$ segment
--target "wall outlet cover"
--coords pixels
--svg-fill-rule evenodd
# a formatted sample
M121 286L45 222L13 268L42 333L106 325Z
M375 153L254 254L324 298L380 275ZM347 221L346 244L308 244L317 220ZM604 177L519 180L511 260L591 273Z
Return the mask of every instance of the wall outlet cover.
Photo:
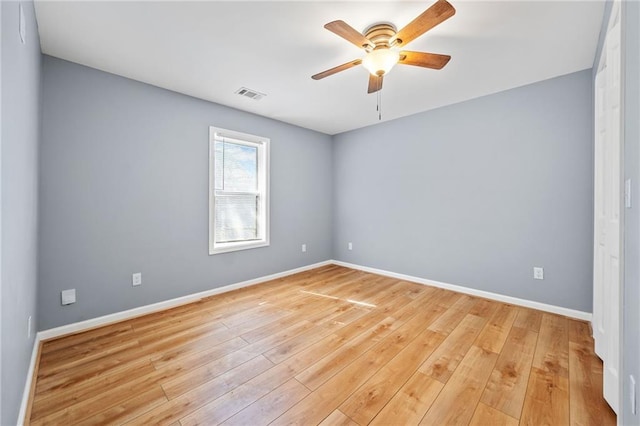
M63 290L61 293L61 299L62 305L67 305L72 304L76 302L76 289L69 289L67 290Z
M135 273L133 274L132 275L132 285L134 286L138 286L142 284L142 273Z
M544 278L544 269L541 267L534 267L533 270L533 278L539 280L543 280Z

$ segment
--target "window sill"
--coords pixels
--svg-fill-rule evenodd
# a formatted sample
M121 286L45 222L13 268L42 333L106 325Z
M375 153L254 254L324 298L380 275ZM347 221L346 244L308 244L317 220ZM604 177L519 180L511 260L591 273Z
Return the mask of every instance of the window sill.
M250 242L241 242L233 243L221 244L217 247L209 248L209 255L213 255L237 251L269 246L269 241L252 241Z

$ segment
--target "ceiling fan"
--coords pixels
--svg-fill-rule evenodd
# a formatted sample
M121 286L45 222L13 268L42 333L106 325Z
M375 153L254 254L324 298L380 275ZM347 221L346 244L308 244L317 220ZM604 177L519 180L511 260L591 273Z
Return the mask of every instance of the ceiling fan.
M370 72L368 88L368 93L376 92L382 89L383 76L387 74L396 63L434 69L442 69L452 57L448 55L410 51L403 51L399 49L455 14L455 8L446 0L437 0L434 4L398 32L392 23L381 23L375 24L366 29L364 34L359 32L340 19L326 24L325 28L366 51L366 55L361 59L357 59L321 72L312 76L315 81L348 69L361 64Z

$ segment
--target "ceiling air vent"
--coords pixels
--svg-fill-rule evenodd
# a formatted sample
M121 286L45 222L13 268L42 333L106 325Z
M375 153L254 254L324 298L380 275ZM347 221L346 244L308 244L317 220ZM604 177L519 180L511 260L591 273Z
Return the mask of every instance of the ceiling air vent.
M235 93L244 97L246 97L255 100L259 100L263 98L266 94L261 93L251 89L244 87L239 88Z

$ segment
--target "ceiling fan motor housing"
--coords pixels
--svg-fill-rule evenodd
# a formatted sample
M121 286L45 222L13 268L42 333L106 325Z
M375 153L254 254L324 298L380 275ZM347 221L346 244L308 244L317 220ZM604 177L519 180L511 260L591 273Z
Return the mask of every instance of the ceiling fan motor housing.
M368 27L365 31L365 37L371 41L374 45L373 49L390 48L389 40L397 33L397 29L393 24L389 23L378 23Z

